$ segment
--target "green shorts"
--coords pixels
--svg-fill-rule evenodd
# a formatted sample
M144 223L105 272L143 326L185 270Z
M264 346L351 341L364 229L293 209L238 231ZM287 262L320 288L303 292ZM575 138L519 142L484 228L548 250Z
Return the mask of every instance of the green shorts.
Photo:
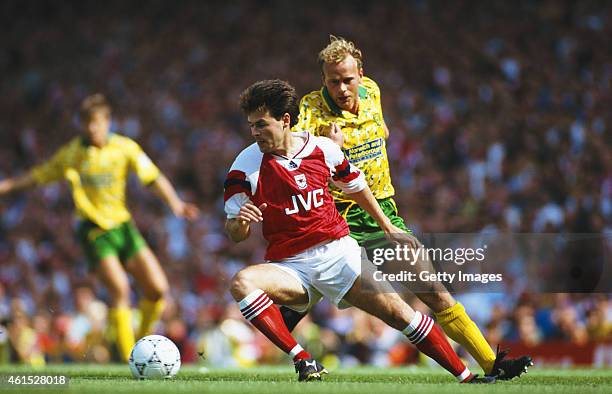
M360 246L365 248L369 259L372 261L372 255L374 249L389 247L395 247L385 237L384 233L381 229L378 224L368 213L355 203L338 203L336 206L341 215L346 219L350 229L350 236L356 240ZM383 199L377 201L385 214L391 221L393 225L408 233L413 233L406 226L403 219L399 216L396 205L393 199L391 197Z
M110 230L104 230L91 221L81 221L77 228L77 237L86 256L88 261L88 266L91 271L96 270L101 259L110 256L117 256L123 265L139 251L146 246L146 242L132 221L126 222Z

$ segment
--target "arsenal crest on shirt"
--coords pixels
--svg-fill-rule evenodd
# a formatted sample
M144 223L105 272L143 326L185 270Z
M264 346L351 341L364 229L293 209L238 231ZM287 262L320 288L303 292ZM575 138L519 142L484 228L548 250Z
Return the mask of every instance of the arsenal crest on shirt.
M298 188L302 190L307 188L307 183L306 176L303 174L299 174L294 176L295 181L298 187Z

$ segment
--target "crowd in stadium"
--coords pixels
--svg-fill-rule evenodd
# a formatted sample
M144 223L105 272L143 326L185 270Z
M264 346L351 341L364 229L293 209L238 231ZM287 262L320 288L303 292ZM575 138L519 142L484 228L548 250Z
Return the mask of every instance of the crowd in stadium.
M203 214L194 224L173 217L154 194L133 182L128 199L137 224L161 261L171 283L171 300L156 330L177 342L185 362L198 361L198 351L215 366L246 365L277 360L281 355L243 319L228 292L227 281L243 266L263 261L264 243L259 236L234 245L223 235L223 181L234 156L252 140L237 103L241 90L258 79L279 78L290 81L302 95L321 86L316 56L332 33L354 40L364 53L364 72L380 84L385 118L391 132L387 147L399 210L416 233L474 233L484 231L526 233L590 233L612 235L612 152L610 148L612 73L612 8L597 1L485 2L476 7L457 2L362 2L330 4L322 14L317 6L278 1L219 4L154 2L144 10L125 2L109 2L94 12L78 2L71 7L14 3L0 5L0 21L9 28L0 38L0 107L6 109L0 121L0 178L23 172L48 157L62 144L78 132L76 113L80 99L94 92L106 93L113 105L113 129L138 141L186 199L198 204ZM72 235L73 209L66 184L56 185L0 198L0 362L110 361L114 356L106 323L105 290L88 274L82 254ZM534 344L553 339L581 343L612 338L612 298L609 294L531 294L517 276L497 292L457 295L492 344L517 341ZM349 365L359 363L384 365L414 361L415 354L402 342L402 336L375 319L355 310L338 310L323 302L296 330L313 354ZM525 267L529 260L519 255L513 266ZM18 11L25 18L6 20ZM424 305L414 301L416 309L427 311Z

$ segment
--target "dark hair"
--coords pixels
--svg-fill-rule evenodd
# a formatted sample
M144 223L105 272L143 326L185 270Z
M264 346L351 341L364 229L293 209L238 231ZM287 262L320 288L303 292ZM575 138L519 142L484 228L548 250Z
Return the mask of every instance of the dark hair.
M287 112L290 116L290 126L294 126L297 122L299 111L299 100L295 88L285 81L277 79L273 80L264 80L255 83L242 92L240 99L240 106L243 112L247 115L255 111L264 109L268 111L272 117L278 120Z
M80 119L83 121L88 121L91 117L94 112L100 110L106 110L110 115L111 107L104 95L98 93L89 96L84 99L81 104L80 109Z

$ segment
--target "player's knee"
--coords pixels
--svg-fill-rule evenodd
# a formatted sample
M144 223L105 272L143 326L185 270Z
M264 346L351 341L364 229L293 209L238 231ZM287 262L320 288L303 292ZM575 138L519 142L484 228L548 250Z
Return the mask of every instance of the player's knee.
M168 290L168 288L167 284L155 284L157 285L151 287L144 292L146 294L144 294L147 299L151 301L158 301L164 297Z
M242 270L235 274L231 281L230 287L230 291L232 295L236 301L240 301L256 288L253 282L253 279L248 270Z
M169 292L169 284L167 280L164 280L160 285L158 288L158 291L161 299L163 297Z
M108 290L111 300L112 305L125 305L129 304L129 295L130 291L128 282L118 281L109 285L107 290Z
M156 301L163 298L168 293L169 289L169 284L166 276L164 273L160 273L160 274L156 279L154 283L151 287L151 299Z

